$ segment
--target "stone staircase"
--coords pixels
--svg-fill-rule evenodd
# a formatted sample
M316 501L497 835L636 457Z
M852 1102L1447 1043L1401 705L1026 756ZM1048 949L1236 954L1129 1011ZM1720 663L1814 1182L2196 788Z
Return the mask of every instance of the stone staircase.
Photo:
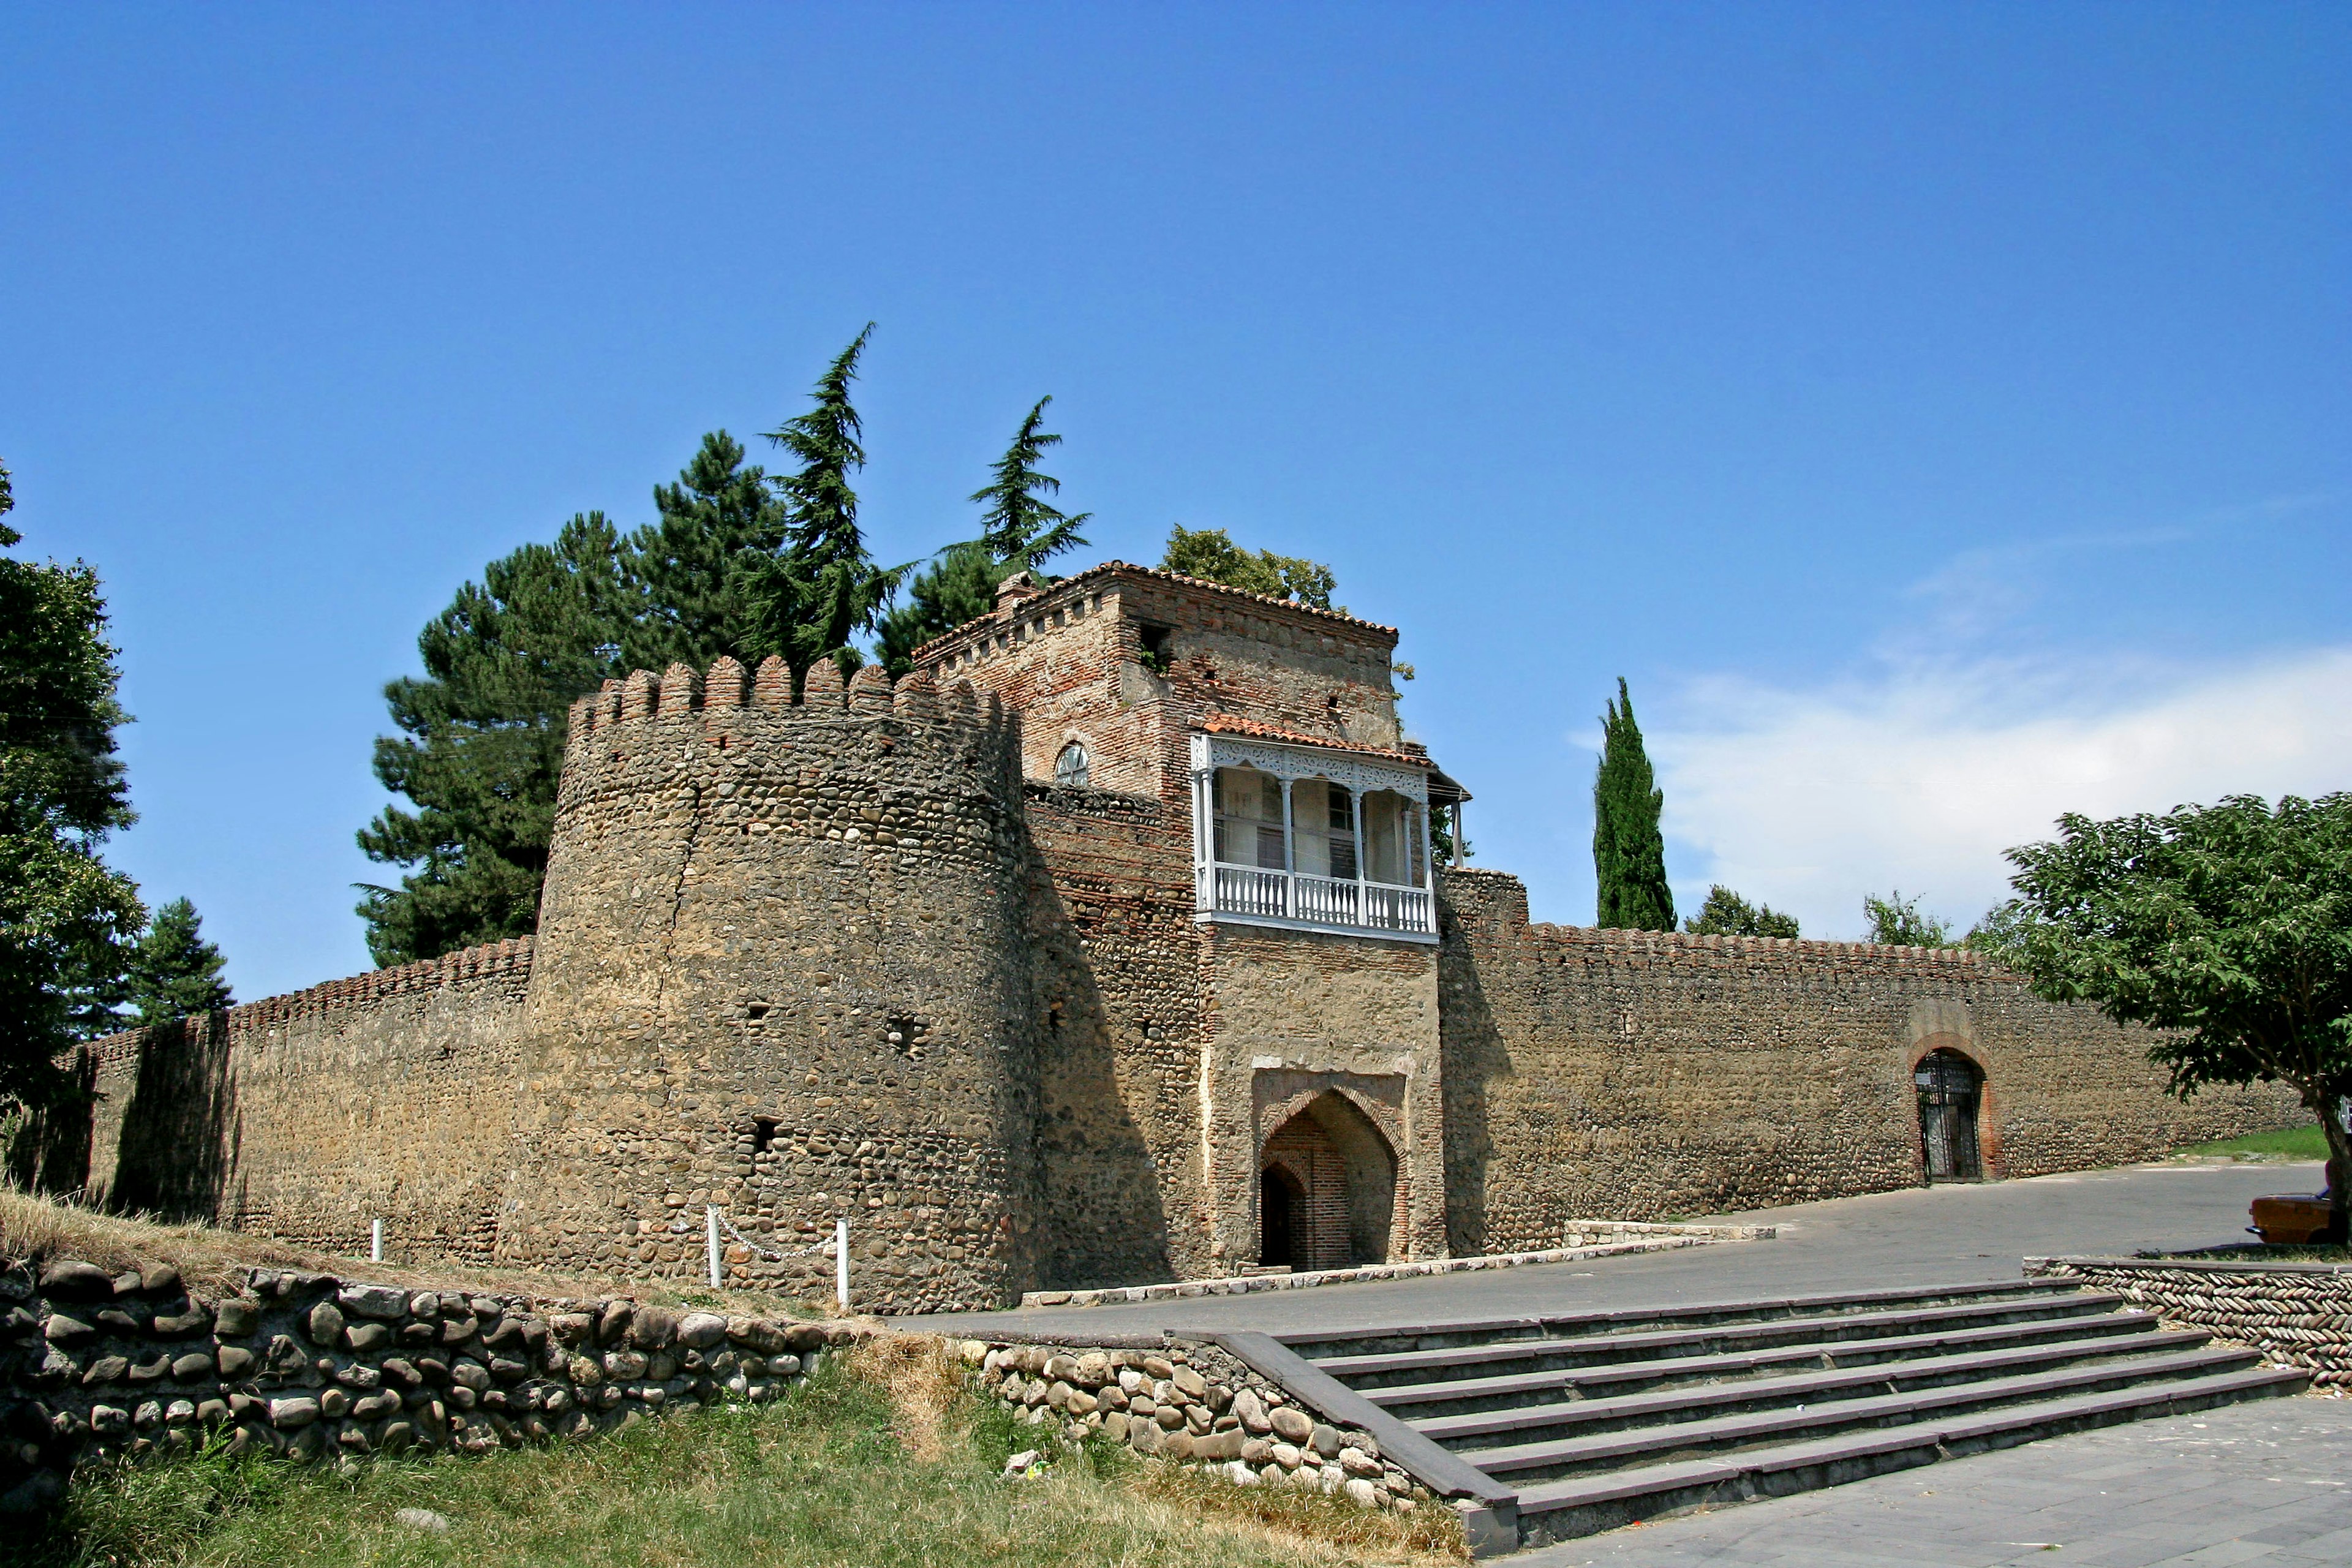
M2204 1332L2165 1330L2154 1317L2120 1310L2121 1297L2058 1281L2030 1281L1624 1310L1574 1317L1274 1335L1286 1351L1389 1418L1387 1447L1474 1468L1483 1486L1454 1489L1480 1508L1487 1550L1522 1544L1573 1538L1685 1508L1804 1490L2084 1428L2301 1390L2304 1373L2262 1367L2255 1351L2214 1345Z

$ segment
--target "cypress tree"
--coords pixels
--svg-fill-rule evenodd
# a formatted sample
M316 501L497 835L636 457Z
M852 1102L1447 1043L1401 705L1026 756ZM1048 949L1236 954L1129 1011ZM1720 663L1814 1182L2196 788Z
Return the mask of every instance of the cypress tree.
M1604 714L1604 744L1594 784L1595 830L1593 842L1598 893L1597 926L1614 929L1673 931L1676 919L1665 872L1661 822L1663 798L1645 752L1624 679L1621 677L1619 696Z
M225 960L215 945L201 938L199 917L191 900L182 897L161 906L130 959L127 996L141 1024L158 1024L231 1006L234 1001L230 987L220 978Z

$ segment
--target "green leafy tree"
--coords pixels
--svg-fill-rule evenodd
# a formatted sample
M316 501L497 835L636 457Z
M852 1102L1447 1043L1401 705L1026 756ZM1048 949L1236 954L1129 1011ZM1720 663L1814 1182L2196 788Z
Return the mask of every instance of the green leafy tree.
M221 977L225 961L217 947L201 937L199 916L190 900L183 897L162 905L131 956L127 977L127 1000L135 1010L137 1022L150 1026L233 1006L232 991Z
M1066 515L1045 498L1059 492L1060 481L1039 469L1042 454L1064 437L1043 430L1043 413L1052 399L1047 395L1034 405L993 469L992 482L968 498L984 506L982 538L950 545L908 583L908 603L892 609L878 624L877 650L893 677L908 672L914 648L994 609L994 591L1007 577L1027 570L1042 583L1053 581L1041 568L1045 560L1087 542L1077 531L1093 514Z
M1927 947L1953 946L1950 923L1922 910L1918 895L1906 900L1896 889L1885 900L1866 894L1862 903L1869 931L1864 940L1874 943Z
M1772 910L1769 905L1754 904L1724 885L1714 884L1697 916L1685 919L1683 930L1689 933L1785 938L1794 938L1800 934L1797 918Z
M865 465L861 423L849 395L873 328L870 322L819 378L811 409L768 434L799 466L771 481L786 511L785 539L781 552L739 553L737 591L747 611L741 654L750 661L778 654L792 667L796 679L821 658L833 657L846 672L863 661L851 639L870 630L912 566L877 567L863 540L852 476Z
M1234 544L1223 529L1189 530L1178 524L1171 529L1161 567L1171 572L1276 598L1289 598L1318 608L1330 609L1336 580L1330 567L1307 560L1279 555L1263 549L1253 552Z
M127 718L118 703L117 650L106 640L107 613L97 576L89 566L0 557L0 1104L36 1108L57 1100L69 1087L54 1060L66 1045L107 1027L119 994L128 946L146 920L133 883L104 864L98 852L107 836L134 820L113 732ZM13 489L5 466L0 466L0 517L14 508ZM0 522L0 550L21 543L21 533Z
M600 512L572 519L551 544L530 544L488 565L480 584L468 583L418 637L425 677L395 679L384 690L399 735L377 741L374 765L379 781L417 808L387 807L358 837L361 848L375 862L416 868L395 887L362 884L370 952L381 965L405 963L534 931L571 701L625 672L624 646L636 630L615 531Z
M1598 892L1597 926L1612 929L1674 931L1676 917L1665 871L1662 829L1663 793L1656 786L1624 679L1621 677L1619 695L1603 715L1604 741L1594 785L1595 832L1593 843Z
M745 449L723 430L709 433L676 483L655 488L656 520L633 531L620 558L624 576L633 592L632 622L623 637L622 658L630 667L661 670L677 661L702 668L719 655L745 646L751 618L738 563L746 556L773 556L784 542L789 512L761 468L745 465Z
M2060 818L2058 838L2010 850L2015 894L2001 956L2048 998L2092 1004L2112 1019L2161 1030L2148 1056L2170 1073L2169 1091L2185 1099L2207 1086L2279 1081L2291 1086L2325 1131L2336 1236L2344 1237L2352 1210L2352 1141L2342 1114L2352 1088L2352 793L2308 800L2283 795L2273 807L2254 795L2098 822L2073 814Z

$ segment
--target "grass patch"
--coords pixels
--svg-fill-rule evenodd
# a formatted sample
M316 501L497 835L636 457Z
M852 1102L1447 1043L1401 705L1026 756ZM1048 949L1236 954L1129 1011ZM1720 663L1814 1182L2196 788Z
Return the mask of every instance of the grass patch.
M2236 1138L2187 1146L2175 1152L2179 1155L2221 1156L2248 1161L2274 1160L2324 1162L2329 1157L2325 1134L2316 1122L2300 1128L2253 1133Z
M1002 1479L1004 1454L1040 1445L1035 1433L975 1394L970 1379L930 1342L900 1335L836 1358L775 1405L673 1415L590 1443L488 1455L376 1461L342 1475L213 1451L173 1466L108 1466L78 1479L58 1515L18 1542L12 1560L37 1568L140 1563L196 1568L530 1564L538 1568L694 1568L761 1564L962 1568L1184 1563L1189 1568L1461 1561L1460 1533L1450 1511L1432 1504L1403 1517L1344 1507L1327 1498L1234 1487L1141 1464L1113 1444L1059 1449L1038 1479ZM399 1522L401 1510L427 1510L447 1520L446 1531Z

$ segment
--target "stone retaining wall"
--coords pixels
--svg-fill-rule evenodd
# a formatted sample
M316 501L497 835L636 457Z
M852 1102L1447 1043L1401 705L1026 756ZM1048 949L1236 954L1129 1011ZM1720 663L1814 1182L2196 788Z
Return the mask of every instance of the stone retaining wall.
M1238 1485L1287 1486L1344 1495L1360 1505L1406 1512L1431 1501L1431 1494L1400 1466L1383 1457L1378 1440L1368 1432L1331 1423L1216 1345L1180 1340L1157 1348L1097 1348L1055 1344L965 1342L966 1363L978 1366L988 1391L1027 1422L1071 1442L1098 1432L1145 1457L1215 1469Z
M2051 1258L2025 1259L2028 1277L2077 1279L2095 1288L2113 1291L2169 1321L2208 1330L2223 1338L2252 1346L2275 1361L2307 1369L2314 1385L2352 1387L2352 1266L2210 1262L2200 1259Z
M24 1510L53 1500L74 1467L104 1455L183 1454L224 1433L233 1453L263 1448L305 1462L416 1448L474 1452L612 1429L651 1414L723 1401L766 1402L805 1373L821 1350L876 1331L860 1325L684 1313L624 1299L556 1300L362 1284L319 1274L254 1268L234 1296L192 1293L170 1266L113 1274L88 1263L56 1260L38 1269L21 1262L0 1270L0 1513Z

